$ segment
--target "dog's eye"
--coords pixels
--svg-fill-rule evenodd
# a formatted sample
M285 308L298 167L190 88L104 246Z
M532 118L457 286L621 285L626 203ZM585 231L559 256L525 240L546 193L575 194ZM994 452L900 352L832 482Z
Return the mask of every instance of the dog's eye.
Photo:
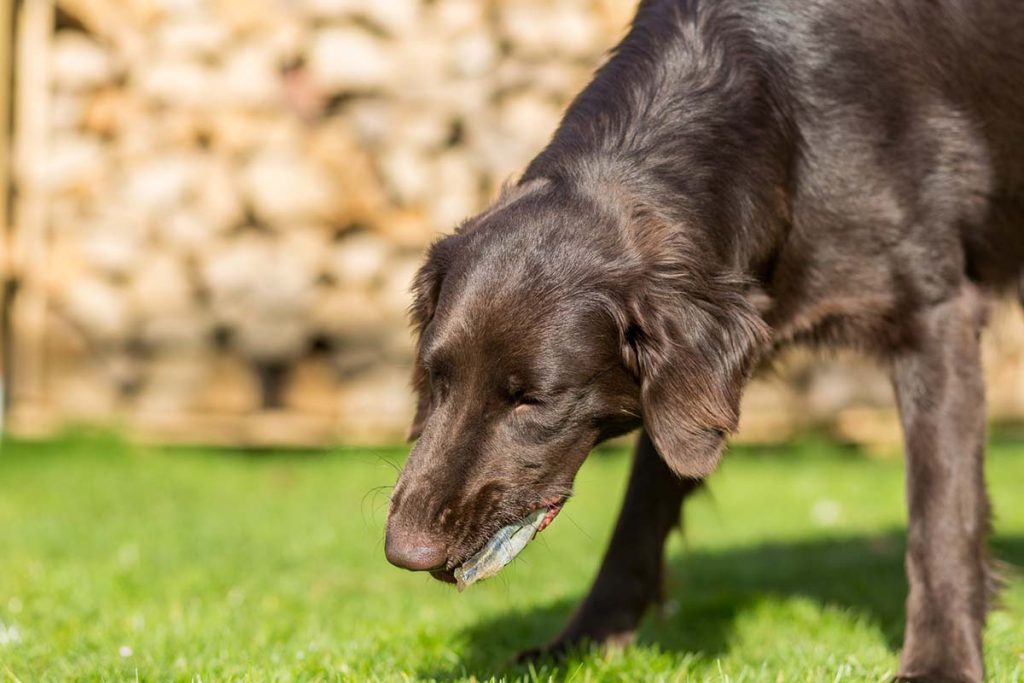
M519 412L542 405L543 401L535 396L522 392L513 393L512 402L515 410Z

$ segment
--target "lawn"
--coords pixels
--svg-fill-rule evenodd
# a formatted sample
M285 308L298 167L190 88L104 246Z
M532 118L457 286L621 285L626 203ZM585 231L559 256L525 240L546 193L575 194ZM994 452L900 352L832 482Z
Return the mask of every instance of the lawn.
M502 575L460 594L426 576L392 569L383 558L382 541L387 495L403 450L342 449L307 453L251 453L130 447L110 438L78 437L45 444L6 443L0 452L0 681L137 680L141 681L499 679L779 681L884 681L894 673L902 634L903 570L902 461L868 459L847 448L812 440L780 449L732 449L709 492L688 505L686 536L671 541L671 601L642 627L637 646L621 653L580 652L565 663L524 669L507 663L517 649L543 641L558 630L594 575L623 490L629 455L615 450L593 455L577 479L577 493L555 523ZM1024 443L1005 440L994 443L987 469L998 518L993 545L1001 558L1024 565ZM987 628L987 663L992 681L1024 681L1024 581L1015 577Z

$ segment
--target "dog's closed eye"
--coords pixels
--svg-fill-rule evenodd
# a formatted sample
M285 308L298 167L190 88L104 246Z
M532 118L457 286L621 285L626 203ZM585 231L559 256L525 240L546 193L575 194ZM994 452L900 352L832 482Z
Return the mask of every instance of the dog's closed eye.
M512 401L515 412L522 413L537 407L542 406L544 402L540 398L524 392L517 392L512 395Z

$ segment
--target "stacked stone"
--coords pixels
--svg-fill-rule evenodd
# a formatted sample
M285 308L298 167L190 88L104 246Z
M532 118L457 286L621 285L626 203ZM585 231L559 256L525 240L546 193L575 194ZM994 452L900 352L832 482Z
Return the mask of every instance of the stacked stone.
M39 97L31 111L47 111L43 149L34 150L31 173L20 170L15 200L43 197L42 221L14 225L41 257L23 281L46 305L42 332L21 347L15 369L32 368L45 389L33 405L15 404L14 416L50 415L49 426L76 419L118 421L157 439L302 443L392 441L403 434L413 408L408 383L411 343L406 324L409 285L424 246L485 204L548 140L566 103L624 31L636 0L39 0L56 3L55 24L44 53L49 82L21 84ZM795 356L773 378L756 383L747 394L741 435L756 441L783 439L809 424L827 425L847 439L892 445L899 435L885 376L860 364L828 367L808 356ZM996 416L1024 416L1024 359L1019 312L999 316L986 350ZM37 74L39 64L22 61L19 72ZM26 350L44 355L42 363L26 362Z
M40 178L46 195L47 404L57 415L92 419L124 414L135 423L188 416L245 415L268 409L329 417L346 438L393 439L409 419L407 289L424 246L482 206L548 139L568 98L579 88L627 23L631 2L597 0L59 0L49 56L49 127Z

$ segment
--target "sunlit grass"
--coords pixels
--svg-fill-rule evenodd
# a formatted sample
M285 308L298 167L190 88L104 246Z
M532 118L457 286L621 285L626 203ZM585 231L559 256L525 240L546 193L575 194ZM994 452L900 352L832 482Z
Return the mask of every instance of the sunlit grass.
M493 677L549 680L884 681L895 672L902 631L903 463L866 459L847 449L814 440L779 449L733 449L707 493L687 507L687 535L671 541L671 600L641 628L637 646L621 653L582 652L563 663L530 669L507 664L515 651L554 636L589 584L614 521L628 466L626 453L594 455L577 478L577 494L557 521L504 574L461 595L423 575L400 572L384 562L382 540L387 497L402 450L337 449L328 453L256 454L131 448L114 440L80 437L39 445L7 443L0 454L0 680L288 681ZM1024 445L1005 442L992 447L988 477L998 516L995 548L1001 557L1024 565ZM987 631L987 660L991 681L1024 681L1024 582L1015 577Z

